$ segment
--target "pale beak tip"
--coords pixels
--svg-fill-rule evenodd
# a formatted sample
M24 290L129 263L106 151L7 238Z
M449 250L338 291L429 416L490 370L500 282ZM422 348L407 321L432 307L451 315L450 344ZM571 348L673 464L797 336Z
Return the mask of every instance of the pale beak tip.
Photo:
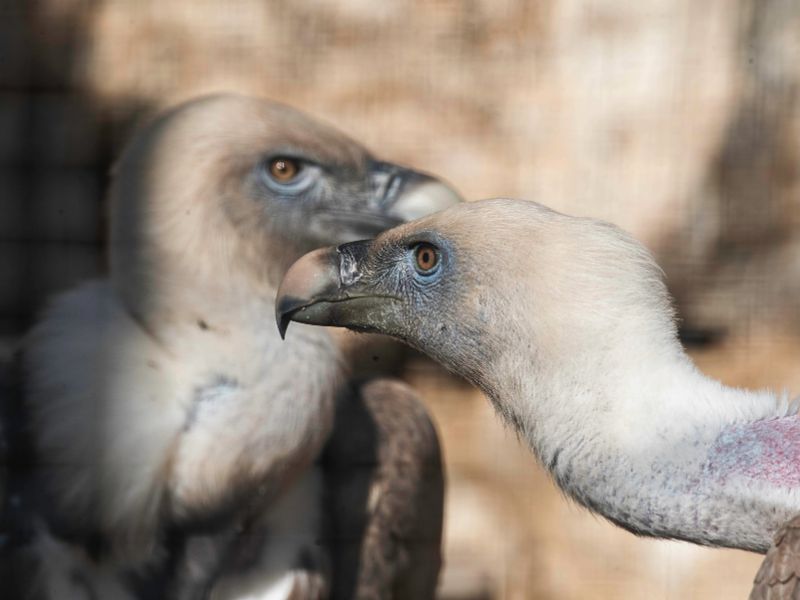
M439 180L431 178L424 180L408 191L397 201L390 211L390 215L407 222L441 211L463 201L462 197L449 185Z

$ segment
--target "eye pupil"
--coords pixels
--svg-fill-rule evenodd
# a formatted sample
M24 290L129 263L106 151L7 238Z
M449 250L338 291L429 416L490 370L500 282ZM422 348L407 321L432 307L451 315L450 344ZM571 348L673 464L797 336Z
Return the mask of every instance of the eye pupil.
M417 270L422 273L428 273L438 265L438 254L435 248L429 244L425 243L421 243L416 247L415 254L415 258Z
M290 181L296 176L300 169L300 167L297 161L293 159L282 157L278 157L271 160L269 164L269 171L271 176L277 181L284 183Z

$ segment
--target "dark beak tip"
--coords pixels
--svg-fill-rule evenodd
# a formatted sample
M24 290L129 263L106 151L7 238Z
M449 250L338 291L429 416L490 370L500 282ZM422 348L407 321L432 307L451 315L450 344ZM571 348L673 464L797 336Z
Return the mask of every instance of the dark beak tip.
M277 325L280 336L282 340L285 340L285 335L289 324L291 320L288 316L281 315L277 317Z
M283 297L278 300L276 304L275 311L276 324L282 340L285 340L285 335L294 314L297 310L296 302L293 302L294 299Z

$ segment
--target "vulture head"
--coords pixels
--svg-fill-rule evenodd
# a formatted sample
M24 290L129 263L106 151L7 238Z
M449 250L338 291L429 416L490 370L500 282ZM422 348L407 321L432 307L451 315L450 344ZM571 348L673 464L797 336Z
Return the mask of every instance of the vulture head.
M133 312L142 317L152 311L191 302L238 295L260 295L272 302L279 279L292 260L317 247L370 237L394 225L434 212L460 200L452 188L428 175L377 159L358 143L334 129L282 104L234 95L215 95L186 103L162 115L135 136L116 165L112 182L111 255L113 284Z
M284 333L289 321L338 326L395 336L426 353L496 397L502 389L550 379L550 374L567 372L565 361L600 370L611 365L589 364L610 360L605 349L621 347L627 352L651 351L660 340L674 341L675 332L669 298L657 266L642 246L615 226L596 220L566 216L533 202L498 199L467 203L398 227L371 239L315 251L292 265L281 285L275 309L280 331Z

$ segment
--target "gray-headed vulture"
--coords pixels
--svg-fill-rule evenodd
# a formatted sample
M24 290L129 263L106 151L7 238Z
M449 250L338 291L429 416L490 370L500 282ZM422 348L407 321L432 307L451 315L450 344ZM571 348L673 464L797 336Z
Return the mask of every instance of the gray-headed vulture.
M288 271L276 300L279 328L284 331L290 320L390 334L423 351L483 390L505 420L514 426L563 491L583 505L636 534L684 540L700 544L766 553L780 527L800 511L800 421L796 406L780 393L732 389L699 373L678 340L671 302L659 269L644 246L610 223L564 215L532 202L497 199L461 205L386 232L374 239L311 252ZM789 597L798 573L796 524L783 531L759 578L755 594Z
M435 178L377 159L347 136L288 107L245 97L220 94L190 102L163 114L134 136L114 169L110 195L110 274L54 298L23 347L25 401L20 405L28 423L28 448L20 454L33 458L32 474L10 495L4 514L22 502L30 518L17 563L37 570L19 585L43 598L208 598L431 597L435 586L441 527L442 471L435 431L417 398L398 382L350 382L347 361L330 333L318 328L300 328L282 344L271 320L277 287L288 265L319 245L357 240L459 201L455 191ZM372 595L367 586L402 587L417 578L422 582L413 596ZM349 543L350 563L329 550ZM400 554L394 570L384 568L387 554ZM419 555L427 565L408 576ZM417 481L419 489L402 488Z

